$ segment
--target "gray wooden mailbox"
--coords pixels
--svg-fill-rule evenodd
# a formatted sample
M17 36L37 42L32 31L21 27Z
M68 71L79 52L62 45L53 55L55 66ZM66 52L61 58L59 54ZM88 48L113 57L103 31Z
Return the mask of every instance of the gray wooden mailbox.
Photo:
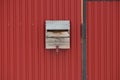
M46 20L46 34L45 32L46 36L46 40L45 38L46 42L46 49L57 49L55 48L64 49L70 49L70 21L68 20Z

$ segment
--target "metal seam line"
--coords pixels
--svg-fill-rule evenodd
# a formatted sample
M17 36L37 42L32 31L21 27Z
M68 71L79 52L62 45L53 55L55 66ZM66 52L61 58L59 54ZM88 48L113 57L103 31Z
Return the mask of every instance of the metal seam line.
M86 80L87 75L86 77L86 70L87 72L86 67L86 49L87 51L86 47L87 49L86 42L86 0L83 0L83 18L82 31L82 80Z

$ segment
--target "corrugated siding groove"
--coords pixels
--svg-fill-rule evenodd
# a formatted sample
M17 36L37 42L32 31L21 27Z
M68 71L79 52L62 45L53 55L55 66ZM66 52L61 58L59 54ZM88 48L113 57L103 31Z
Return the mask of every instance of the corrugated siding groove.
M120 53L119 49L120 49L119 45L120 31L119 27L120 15L119 17L120 11L120 2L116 1L110 2L109 1L103 2L93 2L89 1L88 3L87 1L87 77L88 75L87 79L90 80L120 80L120 61L119 57L120 57L119 53Z
M80 44L81 40L79 35L81 30L80 29L81 19L80 14L81 16L80 9L81 1L79 0L28 0L0 0L0 80L81 80L81 51L81 46ZM59 55L58 53L57 55L55 50L45 50L45 33L44 35L45 29L45 20L70 20L71 22L71 49L69 50L60 50Z
M2 73L1 68L2 66L1 63L2 65L1 61L2 63L1 59L2 55L0 54L0 75L2 75ZM2 19L1 21L2 16L1 18L1 12L0 14L0 26L1 26L3 25L1 25ZM2 43L1 39L0 40L0 51L1 53L1 48L2 44L1 41ZM0 27L0 38L1 38L3 38L1 36L1 32L2 28ZM0 2L0 9L2 12L1 7L2 4ZM1 76L0 78L1 80Z

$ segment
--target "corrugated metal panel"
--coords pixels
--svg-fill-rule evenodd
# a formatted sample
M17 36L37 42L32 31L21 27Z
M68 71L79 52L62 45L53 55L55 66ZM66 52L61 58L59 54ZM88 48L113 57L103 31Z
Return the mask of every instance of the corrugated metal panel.
M110 1L104 2L89 2L91 1L87 2L87 70L88 80L120 80L120 27L120 2L117 1L113 2L108 2Z
M81 66L81 45L80 32L80 26L81 22L80 15L81 4L80 0L0 0L0 80L81 80L81 71L82 73ZM57 55L55 51L56 50L45 50L45 33L44 35L45 27L45 20L70 20L71 22L71 49L69 50L61 50Z

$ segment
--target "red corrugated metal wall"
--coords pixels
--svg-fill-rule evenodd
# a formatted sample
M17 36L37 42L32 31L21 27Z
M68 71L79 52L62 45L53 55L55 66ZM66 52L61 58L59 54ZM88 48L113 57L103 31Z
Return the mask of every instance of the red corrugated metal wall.
M120 27L120 2L118 1L98 1L92 2L88 1L87 4L87 80L120 80Z
M81 74L82 70L81 65L81 45L80 33L81 16L80 18L81 11L80 13L81 8L81 4L80 0L0 0L0 80L81 80ZM45 50L45 33L44 35L45 27L45 20L57 20L70 20L71 22L71 49L69 50L61 50L57 55L55 51L56 50Z

